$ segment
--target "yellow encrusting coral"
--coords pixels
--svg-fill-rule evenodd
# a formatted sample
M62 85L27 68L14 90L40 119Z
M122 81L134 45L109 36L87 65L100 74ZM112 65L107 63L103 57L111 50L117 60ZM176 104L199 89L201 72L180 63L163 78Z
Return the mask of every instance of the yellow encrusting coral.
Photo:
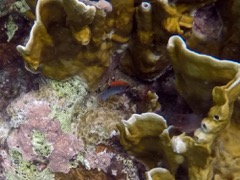
M180 6L174 5L170 5L168 1L164 0L159 0L159 5L165 14L164 13L165 17L162 23L164 29L171 33L174 33L183 34L183 29L182 31L181 27L190 28L192 27L193 19L194 18L189 15L188 15L183 14L190 10L193 7L186 5L178 5Z
M132 31L134 14L134 0L120 0L122 1L116 0L111 0L110 2L113 8L113 10L109 15L107 18L109 20L106 22L111 32L111 39L119 43L126 43L130 39L130 35Z

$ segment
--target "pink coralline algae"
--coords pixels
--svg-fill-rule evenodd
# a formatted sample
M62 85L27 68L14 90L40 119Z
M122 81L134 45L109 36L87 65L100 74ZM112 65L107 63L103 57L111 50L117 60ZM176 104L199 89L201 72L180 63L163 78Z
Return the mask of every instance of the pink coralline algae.
M90 169L94 169L103 170L106 174L108 169L111 164L111 159L112 161L113 156L115 156L115 154L111 152L107 152L106 148L105 150L97 153L94 151L91 153L87 153L85 157L86 161L89 163L89 167L86 168Z
M61 130L59 121L49 118L50 110L48 103L43 101L39 101L35 100L29 104L25 104L22 108L26 107L29 109L25 109L25 113L21 114L25 116L25 121L20 124L20 126L11 133L7 140L8 145L10 149L19 151L22 155L24 159L33 162L37 162L47 164L49 169L53 172L59 172L68 173L70 170L70 160L85 148L81 140L76 138L73 134L65 133ZM24 112L24 109L21 110Z
M103 0L99 0L96 4L97 7L106 11L107 12L111 12L112 10L112 5L107 1Z

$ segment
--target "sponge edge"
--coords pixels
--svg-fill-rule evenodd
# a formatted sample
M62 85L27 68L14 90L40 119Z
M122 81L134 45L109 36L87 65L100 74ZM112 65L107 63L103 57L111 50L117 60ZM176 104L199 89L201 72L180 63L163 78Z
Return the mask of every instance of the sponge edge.
M162 180L175 180L174 176L166 169L164 168L154 168L150 170L145 173L146 179L149 180L159 180L157 179Z

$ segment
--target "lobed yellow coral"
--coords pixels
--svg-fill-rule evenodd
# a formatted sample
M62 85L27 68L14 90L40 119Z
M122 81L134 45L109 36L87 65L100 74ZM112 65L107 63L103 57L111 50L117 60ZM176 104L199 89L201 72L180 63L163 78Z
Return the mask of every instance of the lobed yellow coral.
M239 163L239 144L238 142L240 137L237 132L240 130L239 124L240 84L240 67L239 63L223 60L222 61L209 56L198 54L187 49L183 40L178 36L174 36L169 39L168 49L173 67L175 72L177 89L190 106L195 112L205 114L208 107L209 111L202 121L201 126L194 133L194 137L188 136L184 134L174 136L170 139L169 132L170 127L167 126L164 118L156 114L152 113L148 113L140 115L134 115L127 121L124 120L119 126L121 142L125 149L133 154L151 168L160 162L162 166L169 170L163 170L156 168L147 172L146 175L148 179L158 179L165 175L170 179L174 179L179 166L187 168L188 172L188 178L196 180L217 179L233 179L239 177L240 168Z
M191 138L182 137L183 141L188 141L188 145L189 151L182 153L187 160L189 166L188 169L190 179L211 179L212 177L231 178L239 177L240 166L235 163L232 164L233 167L229 169L231 176L225 172L225 165L230 163L231 159L235 159L239 160L237 151L238 145L231 146L240 138L237 133L240 129L239 125L235 123L239 121L239 112L240 78L240 65L237 63L225 60L221 60L205 55L198 54L187 49L185 44L179 36L174 36L169 39L168 48L172 64L175 72L177 89L191 107L195 112L205 114L207 108L210 109L201 124L201 128L197 129L194 134L195 138L194 142ZM199 156L195 156L195 154L199 154Z
M176 85L177 89L187 102L194 111L198 113L206 114L212 104L212 89L216 86L222 86L233 80L237 81L239 70L239 65L240 64L225 60L219 60L213 57L196 53L187 49L185 44L182 39L178 36L174 36L169 39L168 47L168 51L171 58L171 63L173 67L176 77Z
M167 129L167 125L165 119L161 116L154 113L144 113L140 115L134 114L127 120L123 120L121 124L117 125L120 132L120 142L128 152L132 154L142 161L149 168L157 167L156 166L160 160L164 159L163 165L164 164L169 168L171 172L175 173L179 164L181 164L183 159L181 155L175 154L172 148L171 141L169 135L169 129Z
M128 43L128 48L124 53L121 61L122 69L129 74L134 75L142 79L147 80L153 80L159 76L166 68L169 64L169 61L167 57L165 44L167 37L174 33L183 34L182 25L186 28L192 28L193 18L189 15L185 15L187 10L189 10L189 6L183 10L178 10L178 6L172 5L165 1L159 0L160 1L144 2L140 3L140 5L135 8L136 27L131 34L131 38Z
M115 0L111 0L110 3L104 0L96 2L83 0L42 0L37 2L36 11L36 20L32 28L30 38L26 46L18 46L17 49L22 55L29 70L36 72L41 72L48 77L61 80L77 75L87 82L91 86L98 82L109 65L112 53L120 49L124 46L123 51L125 51L122 61L122 67L128 72L147 80L151 80L157 77L166 67L169 63L164 53L166 50L165 45L167 37L173 33L183 33L182 27L187 28L191 28L193 19L190 15L190 11L196 6L178 5L170 4L162 0L153 0L149 2L145 2L137 3L133 0L127 0L121 1ZM33 10L36 1L28 0L27 2Z
M88 5L76 0L42 0L37 2L36 13L36 20L31 32L31 35L29 40L25 47L21 46L16 47L22 55L28 68L32 71L42 71L47 76L59 80L68 78L75 75L78 75L90 85L92 85L100 79L103 73L110 63L111 43L109 40L103 38L106 32L104 28L104 22L106 15L105 11L97 8L93 5Z

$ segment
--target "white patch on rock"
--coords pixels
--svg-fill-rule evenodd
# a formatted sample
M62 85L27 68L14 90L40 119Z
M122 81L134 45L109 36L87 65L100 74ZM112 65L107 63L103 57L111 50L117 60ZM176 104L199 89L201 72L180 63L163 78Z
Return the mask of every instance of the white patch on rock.
M173 151L179 154L185 153L187 151L187 147L186 143L182 141L181 137L177 136L178 137L173 137L171 141L172 142L173 150Z

